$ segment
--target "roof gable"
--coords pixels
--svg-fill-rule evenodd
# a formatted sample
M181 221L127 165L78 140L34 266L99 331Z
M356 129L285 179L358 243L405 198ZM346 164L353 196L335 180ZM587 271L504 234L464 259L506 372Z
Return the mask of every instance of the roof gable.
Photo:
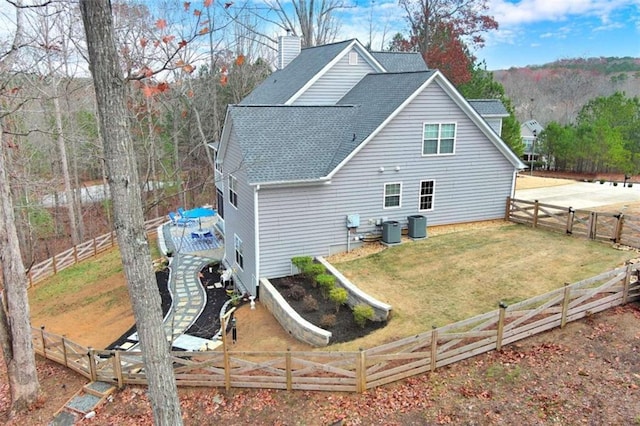
M299 55L284 68L273 73L268 77L246 97L239 103L242 105L270 105L283 104L319 73L341 52L354 40L348 40L342 42L302 49Z

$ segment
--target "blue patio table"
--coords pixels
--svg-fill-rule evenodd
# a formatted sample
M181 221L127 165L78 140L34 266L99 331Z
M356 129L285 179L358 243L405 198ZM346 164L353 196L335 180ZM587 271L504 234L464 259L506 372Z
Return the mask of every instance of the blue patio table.
M191 231L191 237L195 239L204 239L213 238L213 234L211 230L209 229L197 229Z

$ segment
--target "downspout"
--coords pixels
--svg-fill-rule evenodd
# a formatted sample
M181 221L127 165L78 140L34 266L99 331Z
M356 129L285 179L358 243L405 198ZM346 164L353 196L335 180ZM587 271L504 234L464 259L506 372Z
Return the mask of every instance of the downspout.
M515 169L513 175L511 189L511 198L515 198L516 182L518 173L518 169Z
M258 286L259 288L260 270L260 243L259 220L258 196L258 192L260 189L260 185L257 185L254 190L254 232L255 238L254 242L255 256L254 254L255 262L255 283L254 281L255 289L255 293L253 296L259 296Z

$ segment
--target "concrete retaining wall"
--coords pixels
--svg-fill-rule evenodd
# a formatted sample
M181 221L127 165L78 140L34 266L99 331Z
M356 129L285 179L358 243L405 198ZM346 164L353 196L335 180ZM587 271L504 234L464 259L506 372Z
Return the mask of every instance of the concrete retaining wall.
M336 277L336 283L347 290L348 294L348 300L347 302L350 307L360 304L365 304L371 306L374 310L374 321L384 321L388 320L389 314L392 308L391 306L378 300L362 291L322 257L316 257L316 260L324 266L330 273Z
M262 278L260 281L260 300L278 321L282 326L286 330L297 339L317 347L324 346L328 346L332 333L316 326L310 323L303 318L294 310L291 307L267 279Z

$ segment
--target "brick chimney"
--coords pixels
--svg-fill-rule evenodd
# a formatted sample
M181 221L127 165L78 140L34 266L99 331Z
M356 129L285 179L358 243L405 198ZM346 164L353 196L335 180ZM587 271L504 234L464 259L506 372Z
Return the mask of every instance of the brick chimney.
M281 69L288 65L291 61L297 57L301 50L301 41L299 37L292 34L291 30L287 30L287 36L280 36L278 39L278 55L277 68Z

